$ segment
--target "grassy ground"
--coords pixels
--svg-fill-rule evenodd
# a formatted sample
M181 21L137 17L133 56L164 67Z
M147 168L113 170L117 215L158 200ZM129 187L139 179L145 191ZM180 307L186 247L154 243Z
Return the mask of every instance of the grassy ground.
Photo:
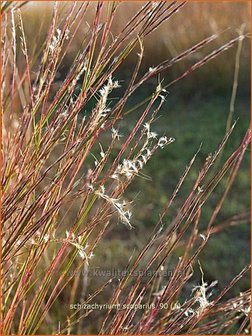
M120 225L104 243L100 251L106 250L106 256L101 254L99 263L120 267L120 256L130 255L133 250L142 244L153 228L158 219L163 207L171 195L187 164L198 149L202 145L195 164L178 196L173 212L177 211L176 206L180 205L189 191L197 174L197 169L201 167L206 157L215 150L222 139L225 132L227 118L229 111L229 97L209 97L204 100L197 100L193 96L191 100L185 101L173 96L172 98L168 98L159 118L155 122L153 130L160 134L165 133L169 136L175 137L176 141L165 149L158 152L154 158L148 163L143 172L149 177L149 181L142 177L138 177L133 184L128 195L130 199L136 199L136 204L133 210L135 230L129 231ZM204 268L206 279L211 280L218 279L220 288L223 288L224 284L239 272L249 262L250 228L249 221L240 226L225 230L219 233L211 240L200 258ZM237 179L223 207L214 224L219 224L236 214L242 213L249 209L250 204L249 185L250 178L249 169L249 153L247 153ZM228 142L219 164L223 162L233 148L238 145L249 124L249 101L244 97L238 97L236 104L236 111L234 119L238 121ZM209 220L215 205L223 190L220 186L212 196L202 214L201 225L202 231ZM249 285L249 275L240 282L240 287L235 291L246 289ZM124 125L125 130L132 127L135 117L133 112ZM180 256L184 248L176 248L174 257ZM169 216L165 224L169 227ZM116 256L113 252L116 248ZM225 179L222 186L224 187Z

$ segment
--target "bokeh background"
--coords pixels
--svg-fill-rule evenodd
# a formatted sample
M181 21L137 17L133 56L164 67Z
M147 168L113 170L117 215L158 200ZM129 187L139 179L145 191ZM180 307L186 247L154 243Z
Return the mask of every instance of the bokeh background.
M161 112L154 125L154 130L159 134L166 134L177 139L174 143L161 151L148 163L143 172L148 178L137 178L131 186L127 196L129 200L134 200L133 217L134 230L129 230L122 225L117 225L115 229L109 233L97 250L92 266L124 269L126 259L131 255L133 250L140 250L157 222L164 206L172 193L187 164L202 143L202 147L195 165L179 194L171 213L171 217L183 202L185 196L192 186L197 170L203 163L206 157L215 150L225 134L233 83L237 45L235 46L187 77L169 88L169 93ZM155 67L159 62L174 56L212 34L217 34L220 36L201 52L173 67L161 76L166 84L180 75L187 68L205 55L238 35L242 25L245 33L250 32L250 2L221 2L190 2L144 41L144 60L141 72L145 71L150 67ZM244 215L243 224L226 229L215 235L214 239L210 239L206 249L200 257L206 281L218 280L220 290L250 261L250 224L249 220L250 194L249 151L246 155L237 179L214 224L218 226L238 214ZM242 42L238 87L233 118L237 123L222 156L222 162L239 144L249 124L250 114L250 41L249 36ZM31 52L46 36L50 22L53 2L44 3L33 1L22 8L26 30ZM138 9L142 3L124 2L118 8L112 34L117 34ZM123 86L116 94L122 94L132 72L136 59L137 51L132 53L115 76ZM81 45L83 32L87 29L87 23L83 22L82 30L75 39L72 48L60 70L59 77L64 75ZM132 98L128 105L129 110L150 95L157 85L157 77L142 87ZM221 186L214 192L202 215L201 224L202 230L207 223L214 207L225 185L225 178ZM142 110L138 108L124 119L121 134L127 133ZM240 281L234 291L242 291L249 287L249 274ZM179 246L174 253L174 258L178 258L183 251ZM93 13L92 7L89 14L91 20ZM63 10L68 3L61 3ZM170 218L166 218L167 226Z

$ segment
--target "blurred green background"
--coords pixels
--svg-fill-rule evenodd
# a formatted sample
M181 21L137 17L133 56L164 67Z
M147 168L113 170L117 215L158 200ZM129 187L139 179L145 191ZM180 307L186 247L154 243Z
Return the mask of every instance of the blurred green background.
M206 157L215 150L224 137L230 106L237 48L237 43L235 46L170 88L167 99L153 127L153 131L161 135L173 136L177 141L162 150L158 151L142 172L152 179L147 180L140 177L136 178L127 194L129 200L134 200L133 215L134 230L129 231L122 225L117 226L97 252L98 259L94 263L121 268L126 256L130 256L133 249L138 249L148 236L157 222L164 206L170 197L186 166L202 142L202 147L195 164L175 202L173 214L179 209L197 176L198 169L202 166ZM237 35L241 25L245 23L245 32L249 31L250 24L249 17L250 6L249 2L237 3L221 2L215 3L204 2L196 3L189 3L156 31L145 43L145 56L142 72L164 60L175 55L210 35L214 33L220 33L219 37L202 51L166 72L159 77L167 83L174 79L192 64ZM220 290L245 266L250 263L250 222L245 220L244 224L226 229L212 237L200 257L206 280L211 281L218 279ZM250 114L250 38L243 40L240 61L238 88L233 119L237 124L226 146L218 166L236 149L249 126ZM235 215L248 212L250 208L250 153L247 151L237 178L214 224L218 225ZM201 230L208 223L215 205L223 192L226 180L224 179L205 206L201 218ZM143 100L153 92L158 82L157 77L138 90L128 105L129 109ZM122 80L122 93L132 72L132 68L136 58L134 53L116 75L116 79ZM127 134L144 109L140 107L123 120L121 134ZM250 277L248 273L229 295L250 288ZM124 3L118 14L122 18L125 5L129 14L133 14L138 4ZM175 257L180 256L182 251L179 247L175 252ZM119 26L124 24L120 21L115 29L119 30ZM199 275L196 269L195 271L197 281ZM123 17L122 21L126 22L127 17Z

